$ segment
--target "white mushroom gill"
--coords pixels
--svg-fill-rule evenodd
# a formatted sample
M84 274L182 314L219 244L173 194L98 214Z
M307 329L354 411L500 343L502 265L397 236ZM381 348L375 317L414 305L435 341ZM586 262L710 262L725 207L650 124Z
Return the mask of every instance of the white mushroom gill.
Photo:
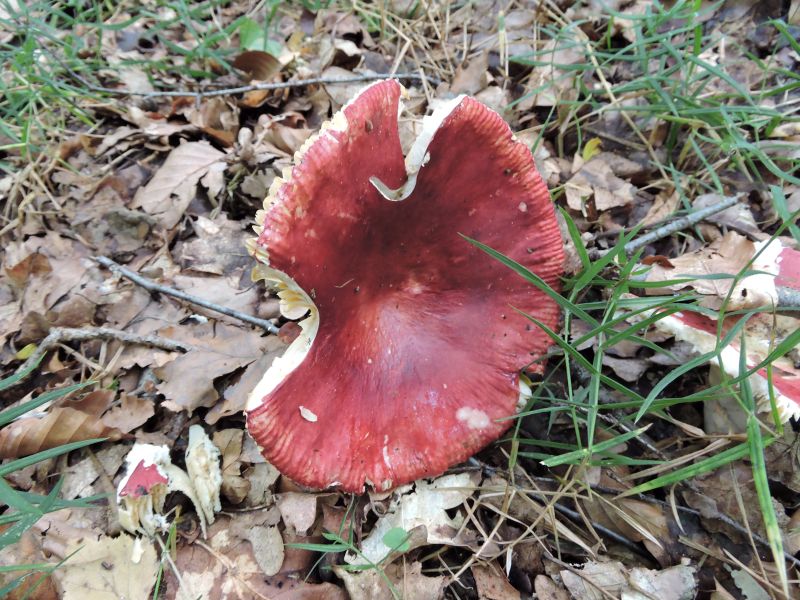
M371 177L370 182L385 199L392 201L403 201L413 193L416 183L417 175L421 169L429 160L428 148L434 136L443 122L460 104L466 96L460 95L439 105L432 114L423 118L422 129L410 149L405 159L405 166L407 174L407 180L400 188L392 190L376 177Z
M247 412L260 406L263 398L271 392L296 368L302 363L309 351L319 328L319 311L310 297L294 280L283 273L264 265L259 265L253 269L253 279L264 279L278 284L282 313L289 318L297 318L308 312L308 316L298 323L302 332L289 346L282 356L276 358L249 396L246 407Z

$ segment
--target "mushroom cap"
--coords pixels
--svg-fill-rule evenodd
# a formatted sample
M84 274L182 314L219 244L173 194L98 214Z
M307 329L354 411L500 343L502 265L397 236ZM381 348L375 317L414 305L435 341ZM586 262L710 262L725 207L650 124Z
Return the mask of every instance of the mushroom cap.
M146 466L143 458L126 477L119 487L118 494L119 498L126 497L139 498L150 494L153 487L159 485L167 486L169 482L168 477L162 473L158 465L154 463Z
M541 371L539 359L550 344L548 336L518 311L529 314L554 328L560 311L554 301L508 268L464 240L462 235L484 243L525 266L556 289L563 262L562 240L549 194L536 170L529 148L516 140L502 117L468 96L454 99L425 119L422 132L404 160L398 129L399 101L403 88L393 79L368 86L295 155L295 166L274 184L255 227L259 235L249 249L264 265L253 274L278 284L283 314L294 319L311 312L300 324L304 331L274 363L250 396L247 409L247 427L266 458L288 477L305 486L361 492L367 484L383 491L425 476L437 475L497 439L511 424L521 402L520 370ZM390 189L404 187L405 199L391 198Z

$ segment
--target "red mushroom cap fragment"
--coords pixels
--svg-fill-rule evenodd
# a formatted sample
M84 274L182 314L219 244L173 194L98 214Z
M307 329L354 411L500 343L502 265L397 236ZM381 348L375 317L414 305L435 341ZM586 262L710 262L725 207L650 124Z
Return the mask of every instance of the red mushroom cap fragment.
M151 464L145 467L145 460L140 460L138 464L126 478L118 492L118 497L128 497L139 498L146 495L149 495L152 488L157 485L167 485L169 481L168 477L162 473L156 464Z
M754 394L763 409L769 409L769 386L771 382L777 408L784 422L792 418L800 418L800 372L789 357L783 357L772 362L771 377L766 368L761 368L748 378ZM672 334L679 340L689 342L698 354L713 352L718 346L719 341L736 323L739 317L732 316L724 319L720 333L717 322L704 315L693 312L678 312L662 318L655 323L657 328ZM765 314L752 315L743 328L746 339L746 365L749 370L761 363L780 340L781 335L796 329L796 319ZM714 357L708 362L720 365L728 374L735 377L739 375L741 346L738 335L720 353L719 358Z
M800 290L800 252L785 246L777 238L753 244L753 254L745 258L753 263L749 269L755 273L742 278L732 291L728 309L741 309L765 306L781 306L782 296L797 294ZM800 418L800 371L787 355L772 362L770 373L764 368L758 370L749 378L754 394L759 400L761 408L769 408L769 397L773 396L782 419ZM719 342L739 321L740 315L723 315L721 327L718 314L711 317L699 313L686 311L663 317L654 323L657 328L674 335L676 339L689 342L699 355L717 350ZM764 361L774 348L800 327L800 321L792 316L768 312L750 315L742 330L745 340L747 369L751 369ZM729 374L735 377L739 375L741 344L739 334L709 362L719 364ZM770 384L774 394L770 394Z
M460 234L479 240L535 272L555 288L563 261L562 243L549 194L535 168L529 148L515 140L504 119L477 101L462 96L448 103L423 122L423 131L405 159L397 130L401 86L392 80L367 87L296 155L296 166L272 187L263 212L257 216L259 236L250 249L268 267L257 267L257 275L278 284L284 315L294 319L311 312L300 324L304 331L269 369L250 397L247 411L248 429L268 460L291 479L313 488L337 487L360 493L367 484L383 490L423 477L438 474L496 440L510 425L520 403L520 370L542 355L550 343L546 335L514 309L520 309L554 328L559 317L556 303L500 263L464 241ZM541 362L530 368L540 372Z

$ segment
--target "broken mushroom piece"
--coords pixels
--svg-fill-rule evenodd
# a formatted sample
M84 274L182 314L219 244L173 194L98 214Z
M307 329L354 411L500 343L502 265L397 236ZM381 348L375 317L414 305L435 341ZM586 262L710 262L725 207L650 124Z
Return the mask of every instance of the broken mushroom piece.
M758 401L760 410L770 410L770 381L777 409L783 422L800 417L800 372L788 356L784 356L772 362L771 377L766 368L761 368L748 378L754 396ZM685 311L660 318L654 325L660 330L673 335L676 340L689 342L697 354L713 353L718 347L719 341L735 324L739 317L726 317L722 325L722 331L718 334L718 322L698 313ZM752 315L744 326L747 369L752 369L763 361L779 342L798 329L798 320L790 317L778 316L768 313ZM715 357L708 362L721 366L730 376L738 377L741 355L741 340L737 335L719 354L719 358Z
M168 524L163 514L164 502L169 489L169 478L164 468L166 464L172 465L167 447L147 444L135 444L124 460L127 466L125 475L118 485L117 496L120 523L123 528L133 533L143 531L149 535L167 528Z
M132 533L143 532L151 536L168 528L169 524L163 513L165 500L168 493L177 491L186 495L195 507L204 538L206 534L206 526L215 521L215 512L221 509L219 496L222 478L219 462L220 453L200 426L193 425L190 430L186 459L188 473L172 463L167 447L136 443L125 458L127 472L118 485L117 498L121 526Z
M730 296L726 306L728 311L767 307L771 311L750 315L742 329L745 339L747 369L751 369L765 360L775 347L800 328L800 322L793 313L773 314L773 309L798 308L800 295L800 252L782 244L779 238L753 243L729 232L728 237L744 250L736 268L728 268L728 274L735 275L737 270L746 268L753 273L742 278L730 290L730 285L720 288L720 303ZM761 410L770 410L770 381L777 408L783 421L800 417L800 372L792 357L788 354L772 362L771 377L766 368L760 369L749 378L755 396L759 401ZM713 318L697 312L685 311L662 317L654 323L658 329L674 336L677 340L689 342L697 354L713 353L718 347L719 341L742 319L741 315L723 315L723 322L719 328L719 314L712 314ZM739 376L741 337L740 333L710 362L719 364L730 376ZM656 272L656 277L670 278L669 271L663 268ZM680 273L671 277L681 278Z
M461 235L481 241L538 274L549 286L557 287L563 260L562 243L551 200L527 147L516 140L503 118L474 99L458 96L424 119L422 133L404 158L398 131L399 101L404 89L392 79L367 87L328 122L295 156L295 166L275 181L257 218L257 237L248 246L260 263L253 275L277 286L283 314L290 319L301 318L301 333L267 371L250 396L247 407L247 426L266 458L291 479L306 486L360 492L368 485L381 490L440 473L497 439L510 426L521 402L520 370L542 371L540 359L550 343L546 334L518 312L529 313L550 327L557 326L558 304L514 272L465 241Z

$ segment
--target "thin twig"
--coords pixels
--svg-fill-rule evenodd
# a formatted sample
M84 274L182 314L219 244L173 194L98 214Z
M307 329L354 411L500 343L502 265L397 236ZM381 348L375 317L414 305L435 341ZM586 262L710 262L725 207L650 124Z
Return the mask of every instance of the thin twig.
M644 246L664 238L695 225L707 218L725 210L735 205L743 198L740 194L735 196L727 197L715 204L695 211L690 214L670 222L658 228L627 243L624 247L625 254L630 255ZM603 250L593 249L590 253L590 257L593 261L608 253L611 249Z
M279 328L269 321L246 314L189 294L173 288L156 283L120 265L109 258L100 256L93 259L114 273L124 277L143 288L151 292L161 293L208 309L257 326L262 328L273 334L278 334Z
M681 505L677 505L678 511L691 515L699 519L707 519L720 522L734 529L742 535L748 535L748 529L724 513L717 512L712 516L703 515L701 511L693 508ZM639 500L647 503L660 505L666 509L670 507L670 503L644 494L639 494L633 497ZM771 546L769 541L753 531L752 538L766 550L770 550ZM800 560L787 551L784 551L784 558L793 564L796 568L800 568ZM615 495L619 495L619 490L615 490L599 486L591 486L594 491Z
M511 482L506 469L491 466L474 457L467 459L467 463L487 475L502 477ZM718 513L709 518L724 524L734 529L743 535L748 535L748 529L726 514ZM649 504L655 504L666 509L670 508L669 502L643 494L636 494L633 498ZM600 485L583 483L583 485L594 492L615 496L619 495L619 490ZM676 505L679 511L700 519L704 516L699 510L686 506ZM563 483L556 478L535 476L530 479L552 485L559 485ZM540 502L544 500L541 496L518 485L511 484L521 493L532 497ZM754 532L751 537L760 545L767 550L771 548L769 541ZM800 568L800 560L784 550L783 557L797 568ZM558 511L568 517L570 516L566 511L562 511L563 505L559 505ZM607 533L607 529L601 526L597 529L602 533ZM611 538L628 546L624 542L616 539L616 535L612 535ZM592 526L599 525L593 522ZM641 554L641 549L636 551Z
M32 355L17 369L17 373L22 372L34 365L50 350L60 344L67 342L86 341L99 339L104 340L117 340L125 343L145 345L154 347L169 351L188 351L192 346L177 341L154 335L139 335L107 327L69 328L53 327L42 341Z
M343 78L327 78L321 77L280 82L264 82L242 86L205 91L194 92L185 90L140 92L123 88L109 88L95 85L76 74L72 73L82 84L92 91L122 96L132 96L149 98L164 97L185 97L198 99L222 96L258 91L276 90L305 87L319 84L326 85L347 84L389 79L396 79L430 81L438 85L439 81L423 74L409 73L367 74Z
M632 241L625 245L625 252L629 255L633 253L637 250L653 242L664 238L679 231L686 229L695 225L707 218L725 210L735 205L742 199L743 195L736 195L725 198L721 201L710 206L695 211L690 214L671 222L648 233Z

